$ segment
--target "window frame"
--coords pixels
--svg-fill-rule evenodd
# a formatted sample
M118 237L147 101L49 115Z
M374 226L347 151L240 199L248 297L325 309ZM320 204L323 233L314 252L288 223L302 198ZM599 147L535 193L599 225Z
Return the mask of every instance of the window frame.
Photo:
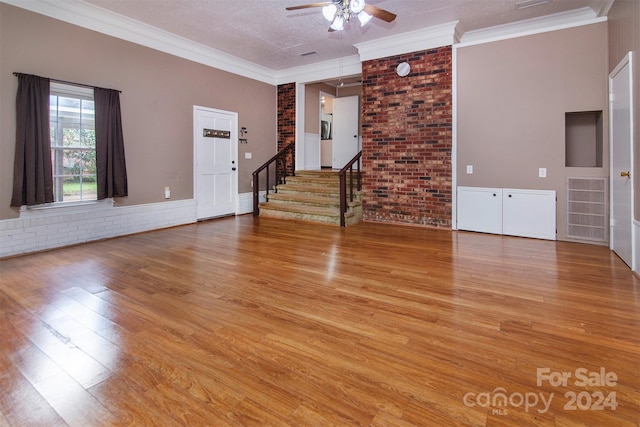
M65 200L62 194L62 200L57 200L60 198L59 191L60 179L64 180L65 175L58 174L58 169L55 163L55 153L59 151L61 152L67 148L62 146L54 145L53 139L51 142L52 166L52 170L55 202L46 205L54 207L69 206L76 206L79 204L89 204L98 202L96 193L95 197L78 200ZM64 97L94 102L94 92L93 88L85 87L51 81L50 86L49 96ZM79 150L96 152L95 141L93 148L81 147L75 147ZM54 124L58 127L58 120L51 121L51 105L50 108L50 130ZM80 115L79 128L81 132L83 128L82 121L82 115ZM94 113L93 130L95 133L95 103L94 106ZM97 182L97 169L94 176ZM82 171L79 176L82 177Z

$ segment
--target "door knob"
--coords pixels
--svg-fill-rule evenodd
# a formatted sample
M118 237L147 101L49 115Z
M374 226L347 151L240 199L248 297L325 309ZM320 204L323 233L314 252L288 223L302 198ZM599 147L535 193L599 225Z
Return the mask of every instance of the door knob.
M232 171L235 171L237 169L234 167L233 166Z
M630 178L631 176L630 171L625 171L627 172L622 171L620 174L621 177L625 177Z

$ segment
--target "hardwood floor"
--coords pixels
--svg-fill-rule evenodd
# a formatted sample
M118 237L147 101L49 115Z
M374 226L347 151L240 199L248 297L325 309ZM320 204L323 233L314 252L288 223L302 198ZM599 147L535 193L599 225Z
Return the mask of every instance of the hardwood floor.
M640 283L615 255L604 247L469 233L364 223L344 228L244 216L217 220L0 261L0 426L207 425L327 426L332 425L414 426L639 426L640 414ZM563 372L570 373L565 386L558 382Z

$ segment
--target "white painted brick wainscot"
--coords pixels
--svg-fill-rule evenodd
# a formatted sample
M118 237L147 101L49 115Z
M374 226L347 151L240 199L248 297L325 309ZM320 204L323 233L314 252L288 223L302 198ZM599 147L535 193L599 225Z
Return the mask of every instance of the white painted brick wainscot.
M61 247L136 233L182 225L196 222L196 200L190 199L129 206L114 206L113 200L109 200L75 205L22 208L19 218L0 221L0 258ZM252 213L253 208L253 193L240 193L236 199L236 215ZM259 202L266 201L262 190L259 196Z
M19 218L0 221L0 257L5 257L60 247L119 236L196 222L196 202L192 199L128 206L114 206L112 200L72 206L22 209Z

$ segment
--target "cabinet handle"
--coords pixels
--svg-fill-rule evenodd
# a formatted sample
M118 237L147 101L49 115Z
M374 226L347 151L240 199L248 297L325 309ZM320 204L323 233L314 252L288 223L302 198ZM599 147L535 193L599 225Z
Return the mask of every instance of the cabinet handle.
M511 198L512 196L513 195L509 194L508 197Z
M496 193L493 193L493 196L496 197Z

